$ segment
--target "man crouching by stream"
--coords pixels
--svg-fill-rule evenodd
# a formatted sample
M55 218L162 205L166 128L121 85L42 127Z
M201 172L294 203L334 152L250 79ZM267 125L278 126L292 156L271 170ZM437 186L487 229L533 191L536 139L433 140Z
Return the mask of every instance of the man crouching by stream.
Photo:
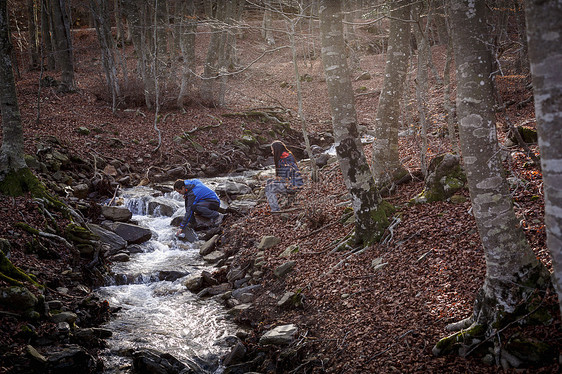
M185 215L175 236L179 236L191 221L195 214L210 220L211 226L219 226L223 219L223 215L218 212L220 205L220 200L216 193L205 185L198 179L193 179L189 180L176 180L173 187L175 191L184 196L185 202Z

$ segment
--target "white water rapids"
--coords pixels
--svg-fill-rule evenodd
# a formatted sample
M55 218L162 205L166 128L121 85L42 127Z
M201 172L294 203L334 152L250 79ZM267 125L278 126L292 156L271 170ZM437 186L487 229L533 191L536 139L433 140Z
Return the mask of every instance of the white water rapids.
M130 364L130 359L125 358L123 353L130 349L149 348L168 353L182 361L186 360L209 363L204 371L211 373L217 371L218 358L228 351L227 337L232 336L237 327L227 319L225 309L213 299L200 299L189 291L182 283L188 275L198 274L205 270L213 271L211 267L204 263L199 254L199 249L188 243L177 240L174 235L176 228L170 225L172 218L185 213L183 199L176 193L161 194L149 188L137 187L123 192L125 204L133 213L132 220L152 231L152 239L141 245L143 252L130 255L130 261L112 264L111 270L122 282L98 289L98 295L109 302L112 307L122 307L116 316L103 327L113 330L113 336L108 341L109 347L106 351L105 362L107 373L114 371L120 366ZM157 200L175 208L173 217L160 216L157 209L152 215L147 215L149 203ZM179 272L186 275L174 281L158 280L161 271L168 272Z

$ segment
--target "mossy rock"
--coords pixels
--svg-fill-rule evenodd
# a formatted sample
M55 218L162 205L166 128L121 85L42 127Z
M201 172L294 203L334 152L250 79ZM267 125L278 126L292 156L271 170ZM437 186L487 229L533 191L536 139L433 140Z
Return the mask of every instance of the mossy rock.
M536 129L531 128L522 126L517 126L516 129L519 133L521 137L526 144L536 144L538 141L538 135ZM510 132L509 137L509 138L513 143L518 144L518 140L516 136Z
M446 200L463 188L466 182L466 177L460 165L460 160L459 156L451 154L444 154L435 157L430 163L428 170L428 174L425 180L425 185L424 190L410 201L410 203L423 203Z
M256 145L258 143L256 138L253 135L249 134L245 134L241 137L240 142L246 145L251 147Z
M90 130L86 127L82 126L74 130L79 134L82 135L88 135L90 134Z
M30 169L37 170L41 169L41 163L35 157L26 154L24 157L26 164Z
M546 343L531 338L527 339L519 337L515 337L509 341L506 346L506 350L520 360L527 366L543 365L546 363L552 363L557 359L558 353L556 348Z
M99 236L98 236L86 228L76 224L68 224L65 229L65 235L67 239L76 244L88 245L92 246L99 240Z

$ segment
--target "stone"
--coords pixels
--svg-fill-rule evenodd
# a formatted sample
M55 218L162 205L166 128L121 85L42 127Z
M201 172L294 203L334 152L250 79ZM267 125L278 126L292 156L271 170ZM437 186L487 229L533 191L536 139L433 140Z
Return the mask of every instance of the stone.
M166 374L192 372L187 370L187 366L171 355L166 353L162 353L151 349L143 349L133 353L133 372L139 374Z
M77 373L86 374L95 373L98 367L98 362L83 348L77 345L69 345L61 350L53 353L48 356L47 365L48 370L44 372L57 373Z
M13 286L11 287L6 287L0 288L0 304L12 310L25 311L33 308L37 305L38 301L37 297L26 288L24 287Z
M245 214L247 213L257 205L257 202L254 200L235 200L230 203L229 209L233 210L240 213Z
M255 298L255 291L261 289L261 285L252 285L250 286L249 286L237 289L232 292L232 297L236 299L242 303L248 303L252 302Z
M214 235L213 237L203 244L199 251L200 256L205 256L211 253L214 249L217 241L218 241L219 235Z
M288 258L293 254L298 253L299 249L299 246L294 244L289 246L278 256Z
M50 317L51 321L55 323L66 322L70 325L73 325L76 321L78 317L75 313L66 311L65 312L61 312L56 314L54 314Z
M35 361L41 364L46 364L47 362L47 358L41 354L32 346L31 345L27 345L26 347L26 351L27 355L33 359Z
M60 336L68 336L71 330L70 326L68 322L62 321L64 322L58 322L57 327L57 331Z
M223 183L216 186L214 191L221 196L229 196L246 195L251 193L252 189L248 185L241 183L232 181L228 181Z
M231 267L226 276L228 281L231 282L231 283L244 278L246 273L245 271L246 270L239 266L235 267Z
M61 301L59 300L51 300L46 302L47 306L48 306L49 310L61 310L63 305Z
M114 232L125 240L129 244L140 244L145 242L151 239L152 235L151 230L140 226L128 223L119 222L115 222L110 226Z
M90 130L86 127L82 126L80 127L79 127L75 130L78 134L83 135L88 135L90 134Z
M277 245L281 240L278 238L274 236L263 236L258 246L258 249L261 250L271 248Z
M123 252L119 252L109 257L110 261L115 262L126 262L130 261L130 255L127 253Z
M203 278L200 276L195 275L190 277L185 280L184 284L188 290L195 293L195 292L199 292L203 287Z
M126 222L130 220L132 216L132 212L128 208L124 206L109 206L103 205L105 206L101 206L102 215L106 218L113 221Z
M100 241L108 245L110 249L110 254L115 253L120 250L125 248L127 246L127 242L120 236L111 231L104 228L98 225L89 223L91 224L87 224L88 229L100 237Z
M159 216L172 217L175 212L179 206L174 206L167 200L163 199L159 197L149 202L147 208L148 214L155 216Z
M291 272L296 264L296 262L294 261L289 261L277 267L274 271L274 275L278 278L282 278L286 275Z
M210 272L206 271L202 271L201 276L203 280L203 284L210 286L214 285L218 285L219 283L217 279L213 277L213 276Z
M85 199L88 197L89 191L89 186L83 182L72 187L73 193L74 196L81 199Z
M222 294L231 290L231 286L227 283L223 283L215 286L208 287L199 292L198 295L199 297L210 296L214 296Z
M227 366L241 362L244 357L246 354L247 350L243 343L239 341L232 347L232 348L230 352L226 355L222 361L223 366Z
M425 179L425 185L424 190L410 201L412 203L424 203L436 201L443 201L447 199L463 188L467 178L464 174L460 165L460 156L448 153L447 154L439 155L432 159L428 168L428 173Z
M235 306L227 312L230 315L234 317L238 316L239 315L243 312L250 309L252 307L251 304L241 304Z
M172 282L187 275L187 273L173 270L168 270L164 271L164 270L159 272L158 277L159 280L169 281Z
M281 297L277 303L277 307L278 306L282 308L294 308L302 306L302 296L290 291L288 291Z
M370 73L368 72L363 72L355 79L358 80L370 80L372 78Z
M203 259L207 262L211 263L215 263L219 261L225 257L225 255L223 252L219 251L214 251L209 254L203 257Z
M294 341L295 337L298 332L298 328L293 324L289 324L287 325L278 326L271 330L265 333L259 340L259 344L264 345L289 345Z

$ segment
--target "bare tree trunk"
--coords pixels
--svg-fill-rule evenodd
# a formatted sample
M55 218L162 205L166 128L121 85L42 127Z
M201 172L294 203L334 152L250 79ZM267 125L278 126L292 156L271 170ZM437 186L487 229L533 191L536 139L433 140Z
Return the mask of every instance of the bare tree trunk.
M7 0L0 0L0 110L2 118L2 145L0 151L0 182L2 182L10 172L17 171L26 167L24 156L23 132L14 79L12 63L10 56L12 51L12 46L10 42L7 7Z
M56 41L56 54L57 64L60 68L62 73L59 89L62 92L70 92L75 90L74 81L74 73L73 54L70 30L70 23L65 0L51 0L51 2L53 13L54 33Z
M292 54L292 58L295 74L295 79L297 90L298 112L301 123L302 132L305 143L306 151L311 162L311 166L312 170L311 174L311 178L314 182L318 182L318 168L315 161L315 158L312 151L308 134L307 123L303 107L302 92L300 76L297 58L297 50L295 40L295 32L296 20L292 21L288 20L290 24L290 30L289 37L291 45Z
M322 59L324 67L332 116L336 152L345 183L350 195L355 218L355 236L353 245L363 247L371 244L379 239L388 225L388 221L384 205L377 188L369 166L365 157L358 130L353 91L346 58L341 9L341 3L336 0L323 0L320 6L320 16L322 48Z
M494 339L500 329L511 321L532 312L531 296L536 296L535 302L542 297L542 291L548 287L550 275L544 266L535 256L526 239L515 214L499 151L495 123L494 97L491 77L492 69L490 45L485 15L486 3L465 0L451 2L451 15L458 83L457 108L464 166L468 181L474 216L483 247L486 263L486 274L484 283L476 298L472 316L469 321L473 325L461 332L441 340L434 348L434 354L442 354L457 348L459 343L471 347L486 339Z
M447 126L452 152L455 154L460 155L460 149L456 127L457 119L453 104L451 100L451 89L450 68L452 64L453 52L452 38L449 38L447 48L447 53L443 76L444 76L444 106L447 112Z
M138 2L134 0L122 0L123 9L126 16L132 41L137 55L137 69L144 85L144 95L147 108L152 109L154 104L155 90L154 74L152 73L153 65L150 63L153 62L152 52L154 47L153 38L148 26L152 24L153 19L150 17L150 13L148 9L148 4L144 2Z
M115 39L118 45L124 42L124 38L122 22L122 17L121 6L119 2L119 0L113 0L114 8L113 6L114 13L116 32L116 34Z
M107 7L107 0L90 0L90 3L92 14L100 45L102 57L102 63L105 71L107 84L112 96L112 109L114 113L116 110L118 97L119 99L121 95L120 85L117 75L117 69L115 55L115 47L109 21L109 15Z
M193 82L195 67L195 41L197 25L195 18L195 11L196 9L194 3L190 1L188 2L182 1L179 5L178 13L179 25L179 42L182 59L182 68L180 91L177 100L178 107L184 110L185 101L191 93L191 87Z
M41 26L42 48L42 56L46 57L47 61L46 66L48 70L55 70L55 60L54 37L51 7L50 0L43 0L42 3L41 19L42 17ZM40 64L44 65L43 60Z
M272 13L271 8L270 1L265 1L264 4L265 8L264 13L262 24L262 36L266 42L270 46L275 44L275 40L273 35L272 22Z
M39 14L37 0L27 0L28 10L28 29L30 64L31 69L37 69L39 66L40 58L39 43L38 20L38 16Z
M386 59L385 76L377 110L375 118L375 139L373 145L373 160L372 164L373 172L377 184L382 185L402 178L408 171L401 165L398 150L398 135L400 124L400 101L404 91L410 53L410 33L411 27L410 21L411 0L395 2L391 11L389 43Z
M218 62L221 45L222 27L221 21L221 16L224 11L225 5L222 1L216 4L217 11L213 12L214 5L212 4L217 0L207 0L205 4L207 16L207 22L210 24L211 34L209 45L204 66L203 77L203 81L200 88L201 97L204 103L209 106L216 105L215 92L215 85L219 72Z
M559 304L562 312L562 161L562 132L559 127L562 122L562 82L560 74L560 69L562 37L560 33L560 21L562 17L562 5L560 1L552 0L545 1L525 0L529 55L533 83L535 110L538 129L545 198L545 220L547 235L547 245L552 257L553 269L553 283L558 295ZM546 39L545 35L551 36Z
M421 141L420 152L420 165L423 175L426 176L428 163L427 158L428 139L427 138L427 103L428 81L428 69L430 49L427 34L429 24L423 25L421 14L423 10L420 4L416 10L416 18L417 22L414 28L418 47L416 85L416 98L418 106L418 117Z

